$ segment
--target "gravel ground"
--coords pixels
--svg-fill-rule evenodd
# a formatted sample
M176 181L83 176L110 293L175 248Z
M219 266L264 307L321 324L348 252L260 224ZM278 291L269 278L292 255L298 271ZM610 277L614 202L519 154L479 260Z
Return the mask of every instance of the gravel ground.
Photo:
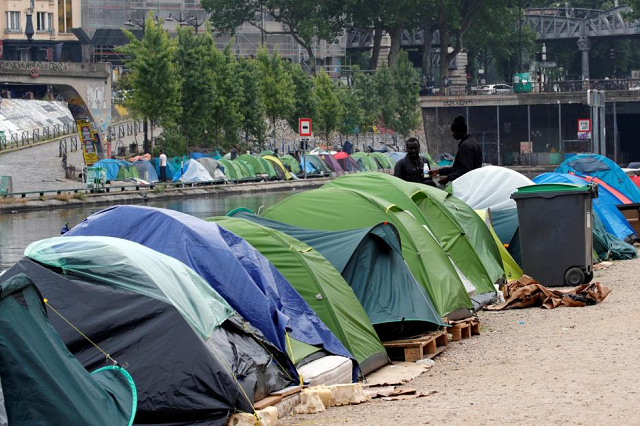
M424 392L438 391L432 395L418 399L388 402L377 400L356 406L334 407L315 415L293 415L281 420L285 425L383 425L400 424L404 425L443 424L451 425L506 424L529 425L597 425L640 424L640 412L637 407L640 394L640 369L638 365L640 317L636 306L640 259L616 262L606 269L596 271L594 279L613 289L604 302L592 307L545 310L538 308L480 313L481 335L459 342L451 343L447 351L438 357L433 368L405 386Z

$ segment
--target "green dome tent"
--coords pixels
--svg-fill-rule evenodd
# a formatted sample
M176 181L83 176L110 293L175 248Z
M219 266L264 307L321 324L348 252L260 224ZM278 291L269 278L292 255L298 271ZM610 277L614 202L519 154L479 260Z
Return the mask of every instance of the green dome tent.
M123 181L129 179L140 179L139 173L136 167L132 165L123 165L121 164L119 168L116 180Z
M362 171L378 171L379 167L377 162L366 153L362 152L358 152L351 155L358 162L361 167Z
M297 174L301 172L300 163L292 156L288 154L280 157L280 159L282 163L289 167L291 172L295 174Z
M284 233L313 247L334 266L352 288L366 312L381 340L392 340L404 337L411 337L444 326L423 286L417 282L403 259L398 234L394 226L388 223L379 224L369 228L340 231L322 231L300 228L264 218L243 210L229 212L229 216L241 218Z
M257 174L253 166L249 163L241 159L236 158L235 160L230 160L236 163L241 169L245 178L255 178Z
M494 283L504 276L504 271L499 253L487 226L473 209L446 192L429 186L404 181L393 176L381 173L369 172L342 176L328 183L324 187L338 187L356 190L383 198L410 212L421 224L426 226L451 258L462 273L472 284L480 294L495 293Z
M390 157L389 157L382 153L378 152L372 152L368 154L370 155L369 156L378 162L383 169L388 170L393 170L394 168L394 164Z
M238 155L237 160L241 160L252 166L256 174L266 175L270 178L274 178L278 177L273 168L268 161L262 159L248 154L243 154L239 156Z
M241 237L263 254L285 277L325 324L351 353L358 362L363 376L387 364L388 360L386 352L361 305L352 290L339 273L324 257L311 247L283 233L243 219L228 217L207 218Z
M224 173L228 180L235 180L237 181L245 178L246 177L241 167L235 162L231 160L226 159L218 160L220 164L224 170Z
M3 379L0 394L0 424L7 422L13 426L26 426L52 424L63 425L93 424L98 425L130 426L135 418L137 403L136 388L130 375L118 366L106 366L89 373L69 351L48 319L43 297L30 279L24 274L17 274L0 283L0 375ZM7 418L3 420L2 415L6 410Z
M403 255L417 281L424 286L440 316L446 316L461 308L460 314L467 315L472 303L458 274L448 256L436 241L412 215L399 207L385 200L363 192L340 188L322 188L293 195L266 210L261 216L304 228L338 231L372 226L385 222L391 222L399 231Z

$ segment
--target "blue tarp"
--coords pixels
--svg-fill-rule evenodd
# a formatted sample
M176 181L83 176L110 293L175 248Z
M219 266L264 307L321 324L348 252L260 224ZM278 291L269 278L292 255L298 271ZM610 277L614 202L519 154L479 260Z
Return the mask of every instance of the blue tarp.
M616 206L619 203L617 198L601 185L598 189L598 198L593 199L593 209L600 219L607 231L622 240L636 233ZM545 173L536 177L533 181L538 184L547 183L570 183L580 185L584 185L585 181L578 177L567 174L555 173Z
M109 159L104 159L94 163L93 167L97 167L105 169L108 172L106 177L107 181L117 180L118 171L121 165L130 165L125 161L121 160Z
M138 170L139 175L141 179L145 179L149 182L156 182L159 180L158 175L156 171L154 166L152 165L150 161L144 160L139 160L133 163L133 164ZM146 171L146 177L144 176Z
M578 175L586 175L598 178L608 184L622 193L634 203L640 202L640 190L630 179L615 162L606 157L595 154L579 154L568 159L561 164L555 171L557 173L575 173Z
M194 270L212 286L239 314L262 332L266 338L283 352L287 354L286 329L294 339L315 346L322 346L329 353L353 359L353 357L290 284L265 257L241 238L214 223L171 210L136 206L115 206L93 214L68 232L64 236L109 236L130 240L182 261ZM354 369L354 379L358 378L356 369Z
M171 175L168 174L168 176L172 176L172 180L174 182L181 180L183 174L186 173L189 167L190 161L188 161L182 163L182 167L175 167L175 172Z

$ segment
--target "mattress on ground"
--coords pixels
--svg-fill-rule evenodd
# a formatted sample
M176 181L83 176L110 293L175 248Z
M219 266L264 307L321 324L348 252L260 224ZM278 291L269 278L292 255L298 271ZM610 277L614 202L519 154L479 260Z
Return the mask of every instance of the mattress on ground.
M352 361L348 358L332 355L318 359L298 368L298 372L302 377L304 381L308 386L325 385L342 384L351 383L352 375Z

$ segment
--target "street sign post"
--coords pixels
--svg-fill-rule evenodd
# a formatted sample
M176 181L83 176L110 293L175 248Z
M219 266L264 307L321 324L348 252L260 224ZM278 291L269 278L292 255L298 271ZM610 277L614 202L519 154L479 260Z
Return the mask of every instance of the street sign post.
M299 136L302 137L311 137L312 135L312 130L311 119L309 118L300 118L299 121Z
M299 133L300 138L302 154L302 160L303 178L306 179L306 152L307 144L312 136L312 122L310 118L299 118Z
M539 65L540 68L553 68L557 67L557 64L558 63L549 61L550 62L544 61L545 62L540 62Z
M589 119L578 119L577 122L578 131L577 134L577 138L580 140L586 140L591 139L591 120Z

